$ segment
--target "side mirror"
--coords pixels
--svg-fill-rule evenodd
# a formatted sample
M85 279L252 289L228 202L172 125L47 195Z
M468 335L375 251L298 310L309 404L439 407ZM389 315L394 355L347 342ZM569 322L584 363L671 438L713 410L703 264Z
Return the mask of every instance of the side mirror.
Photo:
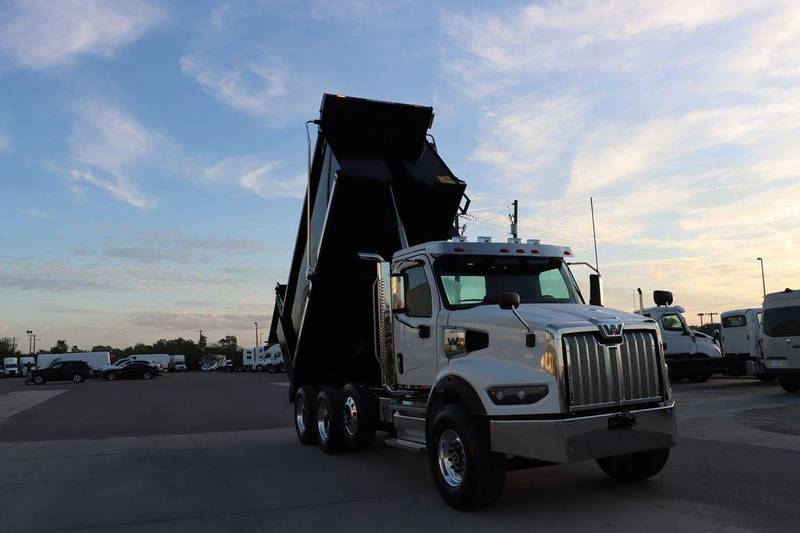
M401 274L393 274L390 280L391 302L392 311L399 312L403 312L406 310L405 291L405 277Z
M504 292L499 294L498 299L498 304L501 309L509 310L518 308L520 304L520 298L518 293L514 292Z
M653 294L654 303L658 306L670 306L673 302L673 295L670 291L656 290Z
M602 277L598 274L590 274L589 278L590 288L590 305L603 306L603 292Z

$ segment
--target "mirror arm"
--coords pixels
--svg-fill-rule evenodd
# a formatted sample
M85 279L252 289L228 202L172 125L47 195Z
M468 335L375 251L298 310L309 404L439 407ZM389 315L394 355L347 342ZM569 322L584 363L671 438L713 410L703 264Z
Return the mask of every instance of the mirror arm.
M586 266L589 268L597 274L600 275L600 273L598 269L593 265L587 262L566 262L567 266L578 265Z
M526 329L529 334L533 333L531 329L525 320L520 316L515 307L512 307L511 310L516 317L522 324Z
M399 322L407 327L414 329L419 329L423 326L421 325L414 325L409 322L406 321L395 314L393 313L394 318Z

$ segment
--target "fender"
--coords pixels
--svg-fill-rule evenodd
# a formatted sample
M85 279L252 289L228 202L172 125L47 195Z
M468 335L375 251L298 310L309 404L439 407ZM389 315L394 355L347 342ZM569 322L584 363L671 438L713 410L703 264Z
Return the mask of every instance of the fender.
M439 379L431 390L427 404L426 411L430 416L432 408L439 404L445 404L460 403L465 406L468 414L475 416L483 415L487 414L485 408L476 391L467 381L460 377L455 375L446 375Z

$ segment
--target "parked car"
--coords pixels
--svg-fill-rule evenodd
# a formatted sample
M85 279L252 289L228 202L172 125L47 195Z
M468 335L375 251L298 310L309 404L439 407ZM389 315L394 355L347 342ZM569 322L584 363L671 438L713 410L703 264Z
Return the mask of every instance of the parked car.
M159 375L160 371L157 365L151 363L146 361L133 361L116 368L108 368L102 372L102 377L111 381L118 379L135 378L140 378L148 380Z
M44 384L48 381L64 381L69 380L75 383L81 383L85 380L91 377L92 370L88 363L84 361L54 361L51 365L45 368L39 368L32 371L27 382L32 382L38 385Z

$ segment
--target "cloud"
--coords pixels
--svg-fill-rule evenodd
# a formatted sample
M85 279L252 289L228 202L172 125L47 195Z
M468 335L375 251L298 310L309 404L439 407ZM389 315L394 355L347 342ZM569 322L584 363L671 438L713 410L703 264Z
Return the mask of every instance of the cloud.
M45 212L35 208L29 208L22 211L23 214L27 216L32 218L45 219L49 219L51 218L49 214Z
M166 312L155 311L134 315L129 322L136 327L179 330L187 330L192 331L202 328L206 330L239 330L252 328L254 322L259 322L267 326L271 317L265 314L245 313L205 313L176 311Z
M204 173L205 178L211 183L234 183L251 192L261 197L269 199L292 198L302 198L305 190L306 175L287 175L286 164L270 160L261 155L256 154L236 157L227 158L207 168Z
M317 84L308 79L293 72L283 59L265 47L259 47L252 57L244 60L220 60L200 52L183 56L180 60L180 65L184 73L199 83L203 90L221 102L243 113L268 119L281 126L289 117L304 116L314 105L318 96Z
M18 64L36 70L42 70L73 65L81 55L111 57L120 49L137 40L165 19L166 12L154 2L144 1L129 3L101 0L20 0L7 3L0 18L0 49Z

